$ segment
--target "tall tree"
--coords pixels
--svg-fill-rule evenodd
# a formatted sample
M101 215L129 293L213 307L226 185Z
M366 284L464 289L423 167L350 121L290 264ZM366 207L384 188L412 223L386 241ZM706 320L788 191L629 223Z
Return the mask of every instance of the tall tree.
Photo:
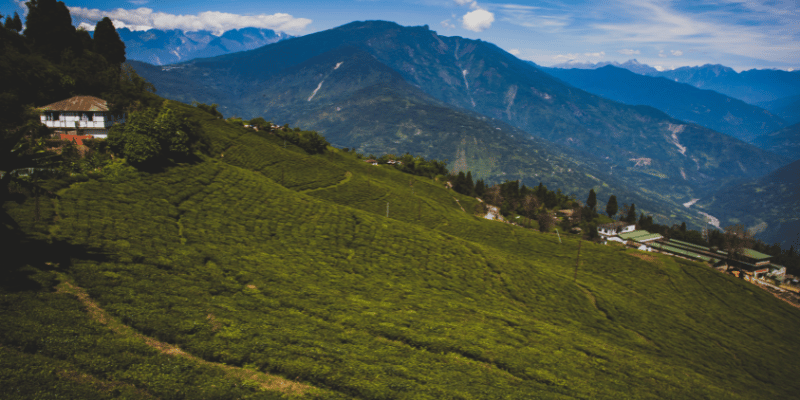
M596 204L597 204L596 195L595 191L592 189L590 189L586 204L589 209L595 210Z
M19 32L22 31L22 20L18 18L20 14L14 13L14 17L8 16L6 17L6 21L3 27L11 31Z
M69 49L74 50L78 44L76 40L76 29L72 24L72 20L68 9L63 2L54 0L31 0L26 3L29 10L27 17L24 35L30 40L34 47L38 50L48 59L55 62L59 62L64 51Z
M723 246L726 251L736 259L740 260L745 248L750 248L753 242L752 233L747 228L740 224L725 227L723 237L724 242Z
M607 204L606 211L609 217L613 218L614 215L618 212L618 208L617 199L615 195L611 195Z
M551 214L546 211L544 211L537 215L537 221L539 225L540 232L548 232L552 228L554 224L554 220Z
M472 171L468 171L466 175L465 183L465 187L466 193L463 193L471 196L474 195L475 186L471 172Z
M17 12L15 12L13 20L12 29L19 33L20 32L22 31L23 27L22 21L21 20Z
M94 33L94 51L104 57L110 63L116 65L120 65L126 61L125 46L118 34L111 20L107 16L97 23Z
M535 195L531 194L527 194L524 198L523 203L523 208L526 214L525 216L528 218L533 218L533 211L539 207L539 202Z
M636 214L635 203L632 203L628 210L627 215L625 219L626 222L631 223L631 224L636 223Z
M483 197L485 193L486 188L483 179L479 179L476 183L474 192L477 197Z

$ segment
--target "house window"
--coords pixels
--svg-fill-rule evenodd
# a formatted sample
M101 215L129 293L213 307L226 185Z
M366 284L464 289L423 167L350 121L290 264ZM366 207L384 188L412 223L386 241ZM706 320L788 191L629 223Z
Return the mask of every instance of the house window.
M90 122L93 121L93 113L82 113L81 120L84 121Z

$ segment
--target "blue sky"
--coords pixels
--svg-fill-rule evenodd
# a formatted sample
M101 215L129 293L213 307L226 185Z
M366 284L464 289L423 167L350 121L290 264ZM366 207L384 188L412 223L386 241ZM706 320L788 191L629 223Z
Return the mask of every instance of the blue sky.
M738 70L762 68L800 69L800 2L793 0L758 1L736 0L657 1L653 0L608 0L600 2L581 0L526 1L514 0L494 2L471 0L309 0L303 1L201 0L189 1L127 0L66 0L76 25L84 21L92 25L103 16L110 16L117 26L124 24L137 29L154 28L220 31L248 26L255 26L279 30L296 36L333 28L355 20L389 20L404 25L428 25L441 35L459 36L492 42L521 58L546 66L572 60L577 62L624 61L634 58L644 63L666 69L689 65L722 64ZM24 10L24 2L19 0L0 0L0 13L7 15Z

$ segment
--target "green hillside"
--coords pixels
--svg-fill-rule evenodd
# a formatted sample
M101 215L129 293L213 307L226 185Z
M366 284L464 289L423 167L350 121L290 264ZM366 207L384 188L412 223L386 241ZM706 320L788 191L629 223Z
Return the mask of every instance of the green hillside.
M236 127L193 108L172 103L200 129L208 150L194 161L151 172L138 171L119 161L92 175L44 182L53 197L18 194L2 208L19 227L4 226L6 249L0 280L0 378L5 398L160 398L164 399L227 398L489 399L640 398L723 399L794 398L800 386L793 373L800 368L795 335L800 326L800 311L757 288L694 262L586 242L580 243L580 269L574 269L579 243L577 237L545 234L473 216L477 201L445 189L441 182L402 173L387 166L370 166L349 153L331 149L313 157L277 138Z

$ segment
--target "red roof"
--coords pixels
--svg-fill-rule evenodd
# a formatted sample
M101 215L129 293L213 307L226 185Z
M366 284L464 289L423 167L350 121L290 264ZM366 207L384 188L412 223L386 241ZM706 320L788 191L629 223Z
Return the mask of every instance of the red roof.
M109 111L106 101L97 97L89 96L76 96L71 98L53 103L38 109L44 111L81 112L79 111L90 112L100 112Z

